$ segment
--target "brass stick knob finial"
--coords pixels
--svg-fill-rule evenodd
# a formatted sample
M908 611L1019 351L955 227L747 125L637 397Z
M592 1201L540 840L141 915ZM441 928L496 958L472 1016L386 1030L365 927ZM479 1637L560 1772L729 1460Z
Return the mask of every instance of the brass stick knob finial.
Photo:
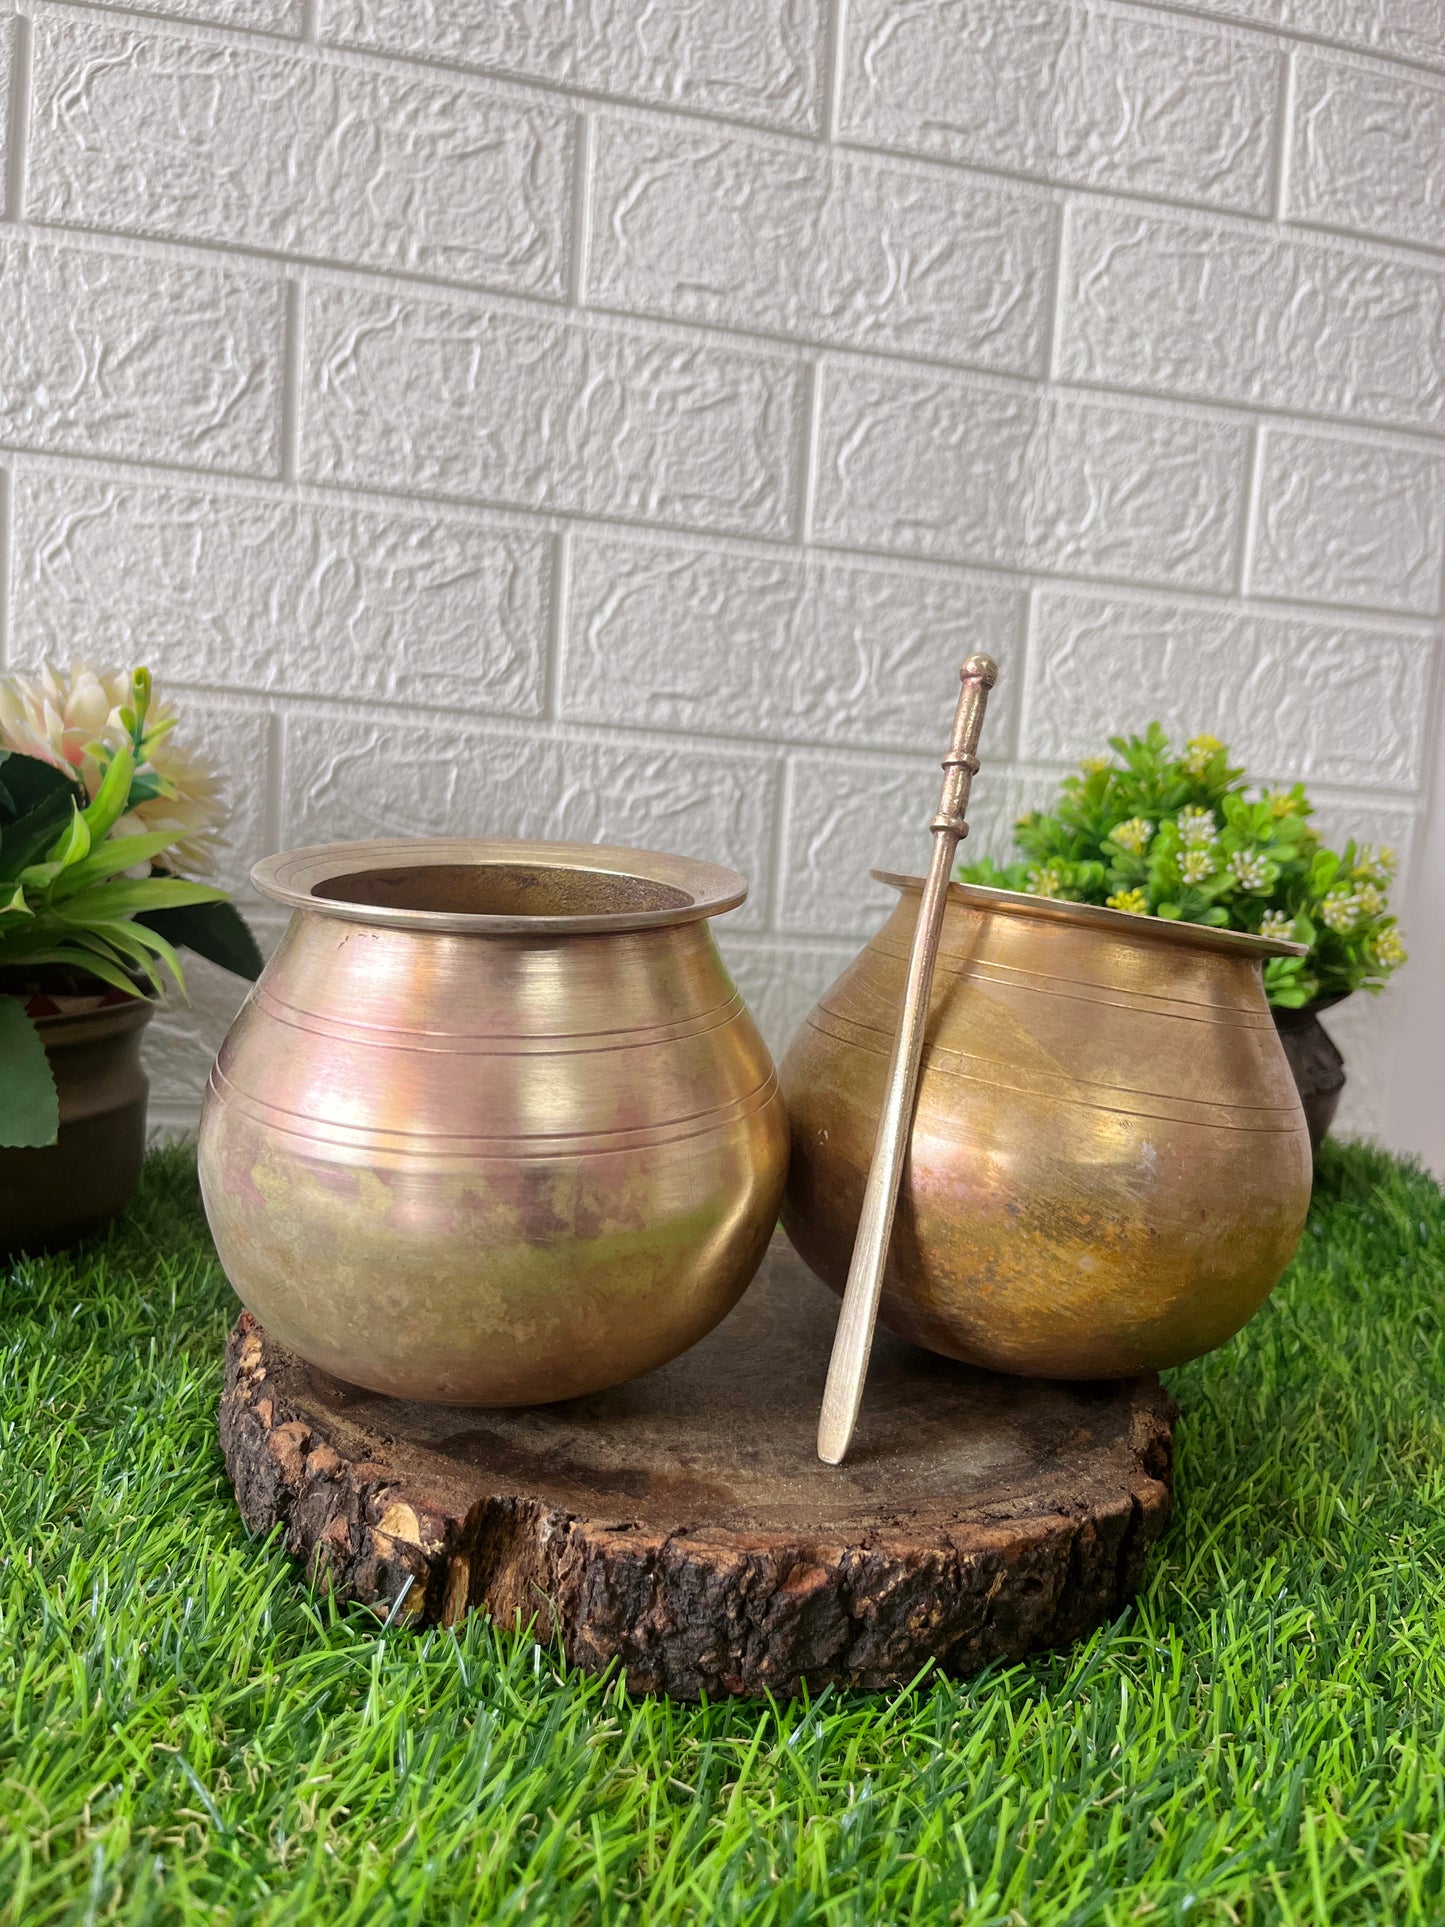
M961 686L949 749L942 760L944 778L938 809L932 820L933 853L915 928L903 1004L825 1389L818 1432L818 1456L827 1463L841 1464L851 1440L862 1398L900 1182L910 1136L929 1000L950 876L959 840L967 834L966 811L989 690L997 681L997 664L987 655L971 655L961 667Z

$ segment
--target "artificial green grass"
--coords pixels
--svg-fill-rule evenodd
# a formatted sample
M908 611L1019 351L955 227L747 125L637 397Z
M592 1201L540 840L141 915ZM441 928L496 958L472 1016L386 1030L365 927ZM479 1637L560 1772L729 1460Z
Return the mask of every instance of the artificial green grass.
M1445 1199L1429 1179L1368 1150L1327 1148L1310 1224L1289 1277L1248 1331L1217 1355L1171 1375L1180 1402L1178 1512L1137 1605L1079 1649L959 1684L928 1679L892 1696L821 1694L809 1704L641 1705L486 1623L421 1636L311 1595L275 1543L249 1541L235 1516L214 1436L222 1336L235 1308L209 1247L186 1152L157 1155L126 1223L80 1256L0 1266L0 1922L831 1922L1409 1922L1445 1921Z

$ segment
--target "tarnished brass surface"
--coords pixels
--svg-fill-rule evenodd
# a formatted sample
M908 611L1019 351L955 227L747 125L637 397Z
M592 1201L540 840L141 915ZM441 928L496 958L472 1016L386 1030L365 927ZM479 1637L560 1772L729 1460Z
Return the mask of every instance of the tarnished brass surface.
M940 1353L994 1369L1062 1378L1107 1378L1175 1364L1221 1344L1258 1309L1284 1269L1305 1220L1312 1164L1303 1111L1263 993L1260 960L1298 947L1103 909L954 884L945 913L909 1158L895 1218L880 1315L893 1330ZM857 1227L919 902L920 879L884 876L901 894L885 925L804 1021L780 1068L794 1138L783 1224L806 1262L835 1289L842 1290Z
M768 1051L719 958L706 919L741 901L747 886L732 871L649 852L565 844L439 841L342 845L272 858L253 873L259 889L295 910L286 934L223 1045L209 1083L199 1142L203 1196L224 1267L242 1300L282 1342L334 1376L389 1394L459 1404L518 1405L583 1395L653 1368L690 1346L730 1310L757 1269L776 1218L788 1154L785 1113Z

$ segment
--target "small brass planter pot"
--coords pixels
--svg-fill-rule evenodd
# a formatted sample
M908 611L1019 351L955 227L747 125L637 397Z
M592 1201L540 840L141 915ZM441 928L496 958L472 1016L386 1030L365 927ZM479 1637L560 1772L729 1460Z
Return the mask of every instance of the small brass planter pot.
M454 1404L520 1406L599 1390L664 1363L697 1341L734 1306L760 1263L776 1218L788 1157L785 1113L768 1051L719 958L707 920L743 901L747 884L731 870L648 851L564 844L444 840L353 844L293 851L256 866L256 887L294 912L288 930L223 1045L209 1081L199 1139L204 1200L223 1265L242 1300L281 1342L334 1376L382 1393Z
M1260 1307L1287 1264L1305 1220L1313 1167L1304 1114L1263 990L1262 959L1301 950L1248 935L956 884L947 903L913 1131L884 1285L881 1317L896 1332L941 1354L1005 1372L1061 1378L1111 1378L1174 1365L1223 1343ZM807 1017L780 1067L794 1135L784 1226L805 1261L837 1291L846 1279L919 901L920 879L874 873L901 893L889 920Z

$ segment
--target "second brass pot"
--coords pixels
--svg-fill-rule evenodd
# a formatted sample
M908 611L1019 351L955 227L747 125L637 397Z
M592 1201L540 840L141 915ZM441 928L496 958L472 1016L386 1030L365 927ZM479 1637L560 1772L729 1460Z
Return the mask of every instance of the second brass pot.
M1304 1114L1261 984L1261 959L1300 948L1226 931L962 885L950 886L913 1128L884 1282L880 1317L899 1334L944 1355L1007 1372L1065 1378L1108 1378L1173 1365L1222 1344L1262 1305L1286 1265L1305 1221L1313 1170ZM806 1018L779 1069L792 1123L792 1160L782 1222L802 1257L836 1291L845 1284L881 1105L921 887L919 878L881 876L901 892L889 920Z

